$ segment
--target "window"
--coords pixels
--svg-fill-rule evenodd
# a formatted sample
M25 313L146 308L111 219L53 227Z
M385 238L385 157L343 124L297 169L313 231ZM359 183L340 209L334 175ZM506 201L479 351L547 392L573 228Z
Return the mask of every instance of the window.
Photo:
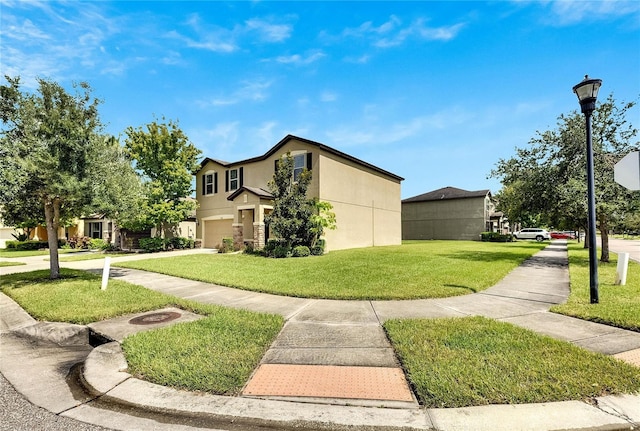
M237 169L233 169L229 171L229 179L230 177L229 185L229 189L232 190L236 190L238 187L238 171Z
M89 237L95 239L101 239L102 237L102 222L90 222L89 225Z
M211 195L217 193L217 172L211 172L203 175L202 180L202 195Z
M239 167L241 168L236 168L225 171L225 191L231 191L239 189L243 186L243 167Z
M298 179L300 175L305 168L306 154L300 154L293 156L294 162L293 177L294 181L298 181Z

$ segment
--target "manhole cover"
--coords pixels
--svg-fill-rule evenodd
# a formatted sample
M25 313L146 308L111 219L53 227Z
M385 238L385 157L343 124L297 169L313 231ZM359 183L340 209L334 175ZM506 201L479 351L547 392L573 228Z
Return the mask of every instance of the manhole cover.
M139 325L148 325L162 323L174 320L182 316L181 314L176 312L158 312L139 316L128 321L130 324Z

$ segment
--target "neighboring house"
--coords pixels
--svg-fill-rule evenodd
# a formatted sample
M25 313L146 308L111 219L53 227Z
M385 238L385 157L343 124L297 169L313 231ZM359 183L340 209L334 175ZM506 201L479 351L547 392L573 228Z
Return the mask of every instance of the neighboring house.
M336 216L337 229L325 231L326 250L334 250L360 247L401 244L401 182L403 178L320 143L294 136L288 135L263 155L231 163L205 157L196 175L196 197L198 201L196 237L202 241L203 247L218 248L223 242L223 238L233 238L236 247L250 242L257 248L261 248L271 236L264 222L264 217L273 210L273 198L268 188L268 182L273 179L277 161L289 151L294 160L294 177L305 168L312 171L312 179L307 195L330 203Z
M423 240L436 239L459 240L480 240L480 233L487 231L501 231L504 220L501 213L495 213L490 190L468 191L452 187L447 187L402 200L402 240Z

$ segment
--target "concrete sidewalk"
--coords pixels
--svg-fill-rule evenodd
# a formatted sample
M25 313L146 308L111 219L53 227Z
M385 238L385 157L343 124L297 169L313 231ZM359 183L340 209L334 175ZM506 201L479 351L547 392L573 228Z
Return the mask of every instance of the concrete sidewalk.
M279 428L340 429L396 428L447 430L469 429L478 430L630 429L640 427L640 396L613 396L598 398L596 405L579 401L525 405L501 405L454 409L422 409L413 399L347 398L340 394L322 396L260 393L259 397L221 397L176 391L135 379L125 372L126 364L117 341L93 349L88 348L88 328L36 322L7 297L0 294L0 330L2 341L0 370L16 389L33 402L57 413L84 421L119 429L201 429L215 427L228 430L233 422L237 429L257 429L260 425ZM568 294L566 243L558 240L513 271L498 284L481 293L451 298L405 301L338 301L292 298L255 293L134 270L114 269L111 276L173 295L198 301L283 315L288 322L261 362L279 380L279 365L343 372L351 367L391 370L399 368L394 354L379 325L389 318L442 317L481 315L508 322L576 344L593 351L617 355L633 363L633 353L640 348L640 334L554 314L547 312L550 306L564 301ZM112 339L119 340L130 331L140 330L129 323L136 315L90 325L92 330ZM91 393L80 396L70 391L65 372L75 363L85 362L81 377ZM122 411L113 412L113 403L139 409L129 423ZM65 264L77 268L99 270L100 261L83 261ZM166 313L180 312L178 320L196 318L178 310L161 310ZM25 369L38 370L25 375ZM54 333L56 344L50 343Z

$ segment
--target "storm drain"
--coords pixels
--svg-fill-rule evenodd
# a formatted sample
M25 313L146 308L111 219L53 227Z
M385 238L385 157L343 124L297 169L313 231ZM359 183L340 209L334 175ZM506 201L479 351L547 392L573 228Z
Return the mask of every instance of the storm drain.
M159 312L147 314L133 318L128 323L135 325L149 325L168 322L179 318L182 316L180 313L167 311L168 312Z

